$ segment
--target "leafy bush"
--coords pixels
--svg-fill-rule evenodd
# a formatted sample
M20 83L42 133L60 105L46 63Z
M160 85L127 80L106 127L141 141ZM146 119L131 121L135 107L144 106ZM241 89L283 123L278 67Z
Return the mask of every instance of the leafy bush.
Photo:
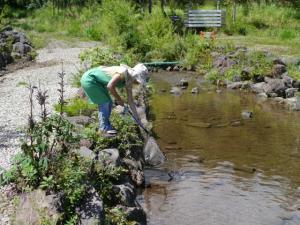
M95 67L101 65L105 65L109 66L116 65L121 63L121 59L119 59L116 57L116 53L112 52L110 49L101 47L97 47L95 48L86 50L81 53L79 57L82 62L88 63L91 67Z
M69 99L65 105L63 107L63 112L64 112L69 116L76 116L80 115L91 116L93 112L97 110L97 105L88 103L87 100L86 100L79 98L72 98L74 99ZM60 109L60 105L58 104L57 103L54 107L56 111L59 111Z
M48 176L51 172L52 164L57 156L64 153L69 145L76 144L77 138L73 133L73 125L59 116L53 115L54 116L47 117L46 120L33 125L33 127L27 130L27 137L23 139L21 145L22 153L16 156L13 161L11 169L4 172L1 181L4 184L12 182L16 183L17 186L20 190L32 187L34 188L39 186L43 178Z

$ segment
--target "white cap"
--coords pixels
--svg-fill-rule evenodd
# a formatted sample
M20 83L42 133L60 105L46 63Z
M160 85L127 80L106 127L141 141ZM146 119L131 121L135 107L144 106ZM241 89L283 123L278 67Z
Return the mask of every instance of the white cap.
M132 68L129 67L129 66L122 64L120 65L126 67L128 71L128 74L133 78L139 83L144 85L146 82L147 77L148 75L148 71L147 67L143 64L142 63L138 63L137 65Z

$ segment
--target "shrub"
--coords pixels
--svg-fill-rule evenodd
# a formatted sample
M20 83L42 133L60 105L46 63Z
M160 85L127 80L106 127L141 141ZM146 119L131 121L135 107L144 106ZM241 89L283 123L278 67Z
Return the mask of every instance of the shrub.
M86 101L86 100L78 98L72 98L74 99L69 99L63 108L63 112L64 112L69 116L75 116L80 115L91 116L93 112L97 110L97 106L95 104L91 104ZM56 111L59 111L60 109L60 105L58 104L57 103L54 107Z
M280 38L283 40L289 40L293 39L297 37L297 33L296 35L295 31L287 29L285 29L281 31L280 34Z

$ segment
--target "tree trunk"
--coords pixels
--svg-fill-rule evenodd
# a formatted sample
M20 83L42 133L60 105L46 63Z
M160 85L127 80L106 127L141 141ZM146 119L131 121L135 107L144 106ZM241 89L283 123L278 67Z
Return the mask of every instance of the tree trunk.
M232 19L235 24L236 20L236 6L237 8L236 3L234 0L233 5L232 18Z
M149 12L151 15L152 11L152 0L149 0Z

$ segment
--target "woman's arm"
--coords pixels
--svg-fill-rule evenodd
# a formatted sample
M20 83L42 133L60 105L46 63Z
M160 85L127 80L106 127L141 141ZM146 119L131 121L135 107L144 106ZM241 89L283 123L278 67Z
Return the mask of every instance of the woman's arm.
M121 78L121 74L116 74L109 82L107 86L107 88L112 95L114 97L118 104L123 106L124 104L124 102L118 93L115 88L116 86L116 85Z

